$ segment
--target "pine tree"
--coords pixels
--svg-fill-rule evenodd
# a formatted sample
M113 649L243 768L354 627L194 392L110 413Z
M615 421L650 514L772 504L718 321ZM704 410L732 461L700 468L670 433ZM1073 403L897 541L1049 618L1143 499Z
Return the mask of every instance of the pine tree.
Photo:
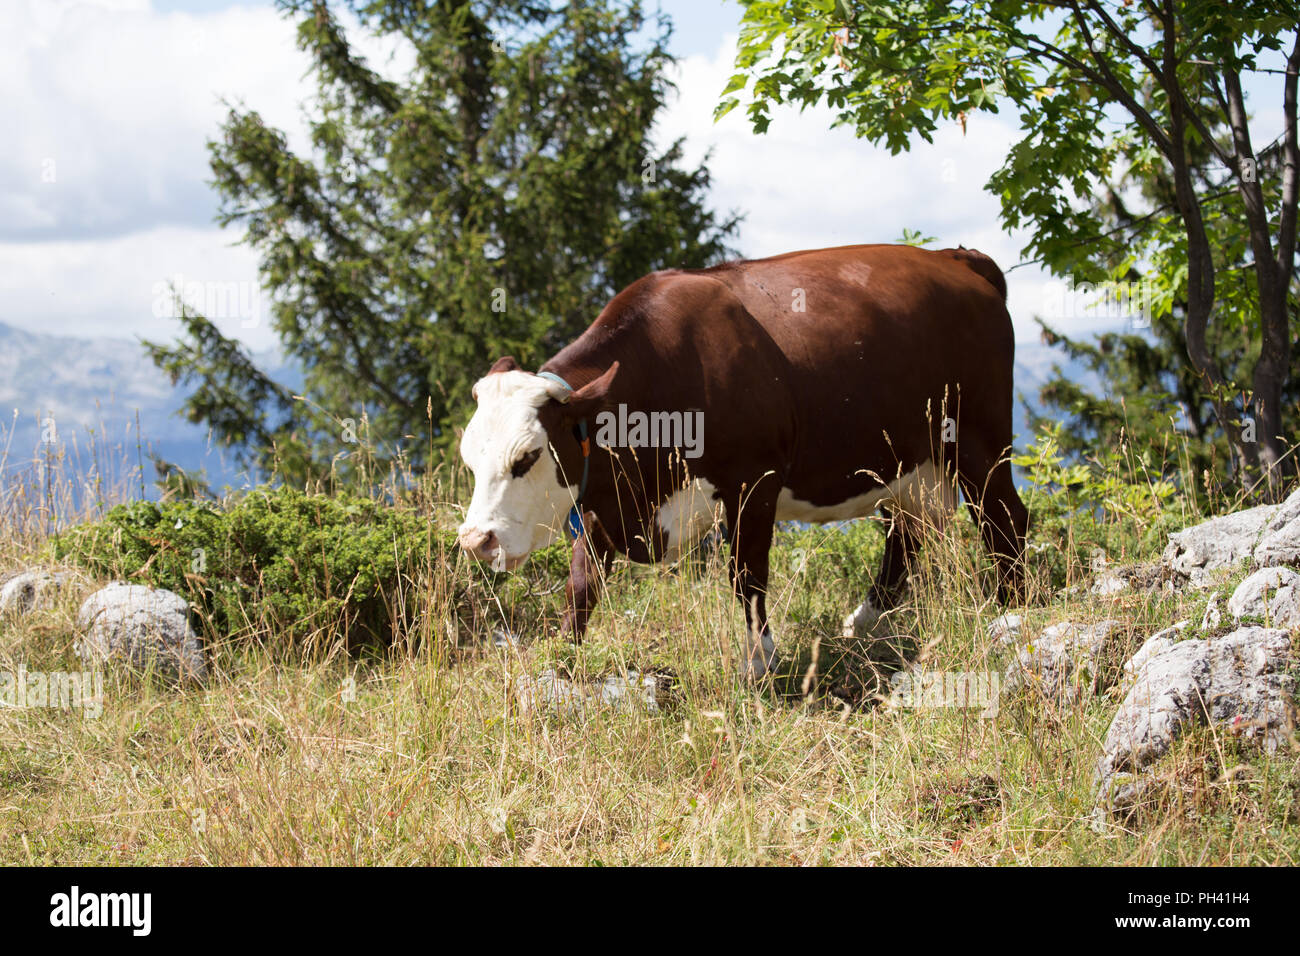
M146 343L156 364L198 388L184 407L190 420L207 423L249 463L296 481L340 465L354 440L365 441L378 459L420 461L448 445L469 411L471 383L501 354L534 366L585 328L619 289L658 267L701 267L725 258L738 218L717 216L704 205L711 178L706 165L686 167L680 140L657 152L650 134L670 89L667 20L657 19L646 42L640 4L585 0L556 7L527 0L367 0L349 5L363 29L401 40L415 60L410 73L396 78L366 63L324 0L280 0L283 11L297 21L299 45L312 57L319 90L310 114L311 154L301 155L254 110L231 108L220 137L209 144L222 225L241 226L261 259L262 278L272 297L273 324L286 357L304 370L303 395L297 399L257 369L245 351L201 315L181 309L182 339L170 345Z

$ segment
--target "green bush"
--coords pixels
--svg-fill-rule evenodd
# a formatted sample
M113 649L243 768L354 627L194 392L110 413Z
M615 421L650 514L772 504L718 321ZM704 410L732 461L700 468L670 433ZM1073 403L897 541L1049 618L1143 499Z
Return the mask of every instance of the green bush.
M538 617L535 578L568 570L563 545L546 549L532 560L515 582L460 558L452 531L437 527L427 516L406 508L349 494L313 495L280 486L258 489L222 505L209 501L136 502L112 508L102 520L72 529L56 540L55 557L83 566L94 575L170 589L194 602L218 637L266 636L296 644L316 635L345 638L348 646L391 641L395 633L407 633L421 610L431 610L440 621L450 618L457 631L480 631L504 607Z
M1169 533L1184 527L1195 504L1188 496L1185 483L1179 486L1163 474L1163 469L1133 457L1131 449L1109 448L1086 463L1068 463L1061 449L1059 424L1043 427L1035 444L1011 461L1022 469L1031 487L1020 492L1030 513L1031 545L1035 546L1036 560L1049 563L1051 582L1058 587L1066 582L1069 566L1088 568L1094 551L1101 551L1111 558L1155 553L1161 549Z
M445 552L454 544L423 517L359 497L310 495L284 487L253 491L223 508L209 501L139 502L115 507L99 522L81 526L58 538L55 556L80 564L92 573L174 590L196 604L219 631L234 633L251 624L262 624L296 642L323 627L341 628L351 642L380 638L393 631L393 595L434 554Z

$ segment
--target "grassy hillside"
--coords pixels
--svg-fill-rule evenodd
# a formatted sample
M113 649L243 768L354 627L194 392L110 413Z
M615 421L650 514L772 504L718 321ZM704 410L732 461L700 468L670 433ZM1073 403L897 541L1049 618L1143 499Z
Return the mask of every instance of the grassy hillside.
M772 608L782 672L754 690L733 678L743 625L718 553L702 552L673 569L617 565L586 642L577 647L555 637L566 561L560 548L539 554L516 576L494 575L456 553L448 532L457 519L452 476L442 473L357 493L296 494L258 490L248 499L179 511L97 510L53 535L47 512L57 505L58 486L4 489L0 568L62 567L80 576L50 607L0 622L0 672L77 670L75 612L86 594L113 576L175 587L197 604L212 667L206 686L177 688L104 669L104 710L98 720L51 708L0 709L0 863L465 864L1247 864L1300 862L1300 764L1294 749L1268 756L1211 728L1190 733L1160 765L1156 805L1140 817L1098 830L1091 825L1093 763L1117 701L1115 689L1062 706L1030 694L1004 695L995 718L967 708L919 709L882 704L890 672L903 657L940 672L1001 671L1009 654L986 630L1002 611L988 597L986 562L965 514L925 549L908 602L870 642L839 637L842 618L862 597L881 551L881 528L864 520L846 528L782 529L773 556ZM1125 657L1151 632L1186 617L1199 622L1207 594L1130 590L1103 597L1087 593L1097 548L1115 565L1154 559L1168 530L1195 522L1205 507L1118 460L1090 477L1065 475L1047 447L1032 470L1043 487L1030 498L1036 525L1025 633L1054 621L1122 620ZM515 679L553 667L580 681L636 670L656 674L665 692L662 711L591 709L585 717L520 713L511 690ZM215 540L198 574L191 552ZM518 634L522 644L492 639L492 632Z

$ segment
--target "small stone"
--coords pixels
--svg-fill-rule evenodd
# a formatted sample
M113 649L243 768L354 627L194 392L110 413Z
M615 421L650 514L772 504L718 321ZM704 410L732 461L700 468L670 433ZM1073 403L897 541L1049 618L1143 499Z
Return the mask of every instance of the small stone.
M1023 623L1022 616L1018 614L1010 613L1000 616L988 624L987 631L990 639L994 639L1006 647L1017 641L1021 632Z
M1300 626L1300 574L1287 567L1267 567L1255 572L1242 581L1228 601L1227 606L1234 619L1254 618L1276 627L1289 628Z
M44 570L21 571L8 577L0 586L0 614L18 616L40 608L49 607L60 590L70 581L70 575L62 572L52 572Z
M1211 596L1203 614L1200 627L1204 630L1212 630L1216 628L1221 624L1222 618L1222 612L1219 605L1219 596L1216 594Z
M1091 594L1103 596L1112 594L1129 589L1129 582L1122 576L1112 571L1106 571L1094 581L1089 590Z
M188 601L171 591L115 582L89 596L79 609L77 621L83 636L78 648L79 655L93 662L118 661L137 671L152 671L169 679L203 681L206 677L206 664L199 639L190 624Z

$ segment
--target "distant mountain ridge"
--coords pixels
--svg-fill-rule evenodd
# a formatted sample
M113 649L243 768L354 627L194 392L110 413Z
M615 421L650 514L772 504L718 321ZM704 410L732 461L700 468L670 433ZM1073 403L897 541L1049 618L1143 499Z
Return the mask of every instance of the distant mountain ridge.
M93 429L99 447L133 467L144 457L145 483L151 488L155 475L147 457L150 450L189 471L203 469L215 487L244 484L228 452L210 442L206 428L189 423L177 414L189 393L182 387L173 387L165 374L153 365L138 342L110 337L85 338L30 332L0 322L0 455L8 447L8 469L37 456L45 421L52 417L59 445L78 450L77 461L88 461L89 429ZM1049 376L1054 362L1069 376L1096 385L1095 376L1061 352L1042 343L1017 343L1015 371L1015 390L1038 409L1038 388ZM286 365L274 350L254 354L256 364L279 382L295 387L302 381L297 369ZM1016 444L1018 448L1030 440L1025 410L1017 397L1015 412ZM138 410L142 444L138 453L135 425Z
M156 475L148 457L150 451L189 470L203 469L216 487L239 481L231 454L210 442L206 428L189 423L178 414L189 392L182 387L173 387L167 375L152 364L139 341L109 337L79 337L30 332L0 322L0 455L7 449L6 469L14 469L46 453L45 437L54 436L53 453L64 452L73 471L87 471L91 467L90 450L92 443L100 449L98 468L115 474L144 458L145 484L150 487ZM255 362L275 378L288 371L273 350L254 355Z

